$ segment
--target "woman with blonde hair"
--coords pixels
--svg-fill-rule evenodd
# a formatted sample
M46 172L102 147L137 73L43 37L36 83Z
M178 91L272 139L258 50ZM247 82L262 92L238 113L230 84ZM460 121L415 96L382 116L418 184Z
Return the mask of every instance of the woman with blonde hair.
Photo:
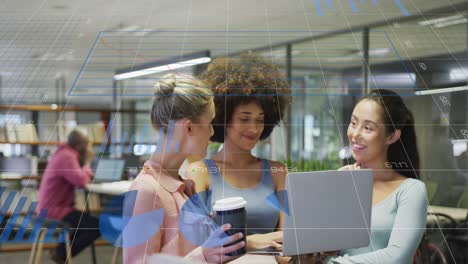
M224 247L222 246L242 239L242 233L237 233L229 237L219 238L220 242L199 246L186 239L182 233L178 219L183 205L195 191L193 181L185 179L178 174L179 169L186 158L201 159L206 155L206 151L209 140L213 133L211 123L215 115L215 109L212 94L202 82L192 79L183 79L175 75L166 75L155 85L154 98L151 114L152 125L162 133L161 140L158 144L159 148L151 156L149 160L145 162L143 169L131 185L130 191L136 191L136 197L130 206L133 208L132 216L137 217L147 213L162 209L164 215L161 223L149 223L155 225L160 224L159 230L147 240L132 246L124 248L124 263L146 263L150 255L161 253L184 257L196 262L221 263L232 260L236 257L226 255L245 246L243 241L238 243ZM134 240L147 235L147 226L138 226L130 229L132 232L123 233L124 242ZM222 236L223 232L231 227L227 224L221 227L221 232L214 233L210 238L215 239Z

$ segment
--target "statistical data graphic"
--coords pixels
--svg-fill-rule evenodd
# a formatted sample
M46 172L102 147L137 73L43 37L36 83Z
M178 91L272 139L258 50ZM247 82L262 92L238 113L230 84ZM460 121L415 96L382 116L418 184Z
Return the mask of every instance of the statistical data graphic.
M128 82L119 91L117 96L130 97L145 97L152 96L153 87L159 73L173 73L181 78L190 78L190 74L186 73L184 68L194 65L196 59L188 59L203 49L204 42L217 43L217 51L233 49L238 50L248 50L252 42L279 42L289 38L298 39L305 35L315 34L319 35L327 33L318 31L310 32L306 31L280 32L271 31L267 32L239 32L233 31L227 32L206 32L202 31L182 32L164 32L155 37L151 31L117 31L113 32L99 32L93 45L69 91L68 96L101 96L110 97L117 88L115 81ZM359 52L360 36L354 36L349 40L356 43L351 51L345 44L345 39L339 37L335 42L327 40L327 45L313 43L310 47L296 48L294 52L301 55L297 62L303 65L322 65L321 67L335 67L341 64L358 65L363 63L363 53ZM380 81L387 82L406 83L406 87L399 88L408 90L401 93L406 96L412 96L417 89L415 77L409 70L387 32L372 32L374 40L382 47L375 50L376 58L382 60L397 61L401 74L385 76L369 74L369 82L377 85ZM359 86L353 87L347 86L335 76L323 76L316 87L309 87L293 92L291 96L333 96L348 95L348 90L357 90L357 94L361 92ZM125 65L128 71L140 72L139 75L130 78L126 77L131 75L120 74L111 72L119 65ZM178 57L172 58L184 61L170 64L166 54L179 53ZM275 61L279 61L280 53L271 51L267 56ZM350 75L348 82L362 77ZM229 37L230 42L225 42L226 37ZM144 33L150 36L140 36Z
M467 263L468 175L468 4L467 0L322 0L216 1L198 0L115 1L111 0L67 2L61 1L4 0L0 5L0 256L4 263L159 263L161 258L178 263L194 257L221 264L236 258L235 263L277 263L275 257L248 253L252 251L281 251L295 263L337 262L370 263ZM321 251L337 252L326 257Z

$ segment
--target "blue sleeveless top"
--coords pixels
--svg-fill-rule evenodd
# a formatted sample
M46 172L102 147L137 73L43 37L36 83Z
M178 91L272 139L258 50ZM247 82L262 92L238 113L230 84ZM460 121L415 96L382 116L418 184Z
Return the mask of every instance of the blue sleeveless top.
M270 164L268 160L262 159L262 173L261 180L256 187L249 189L238 189L225 182L215 162L210 159L205 159L204 161L209 171L210 177L211 204L207 205L211 212L215 201L224 198L242 196L247 203L246 209L247 215L247 235L262 233L267 233L275 231L279 218L279 211L270 206L265 202L265 198L275 192L275 188L272 180Z

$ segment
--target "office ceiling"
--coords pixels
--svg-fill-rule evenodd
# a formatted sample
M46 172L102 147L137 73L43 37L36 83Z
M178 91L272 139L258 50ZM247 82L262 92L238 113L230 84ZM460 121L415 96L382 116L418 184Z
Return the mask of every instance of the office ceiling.
M244 0L228 1L185 0L181 1L141 0L132 1L90 0L75 1L55 0L42 1L8 0L3 3L0 12L0 67L3 84L1 98L6 99L25 98L31 93L30 100L42 100L69 92L80 72L91 71L106 79L99 84L111 85L114 69L203 50L209 50L215 56L320 34L325 32L390 20L409 14L420 14L441 7L453 7L450 14L467 14L455 8L457 4L466 3L466 0L401 0L404 8L400 8L395 1L386 0L372 1L322 1L319 9L315 1L291 0L248 1ZM395 60L399 57L410 58L463 51L466 47L466 23L438 29L420 26L415 21L392 25L381 26L372 30L370 46L376 53L371 55L371 61L377 62ZM355 32L316 41L293 45L293 65L299 68L339 69L360 65L359 53L361 48L361 32ZM284 57L282 50L273 50L265 54L279 63L283 63ZM64 76L65 89L60 92L50 88L56 85L55 78ZM333 4L329 7L325 4L329 2ZM102 52L100 48L108 48Z

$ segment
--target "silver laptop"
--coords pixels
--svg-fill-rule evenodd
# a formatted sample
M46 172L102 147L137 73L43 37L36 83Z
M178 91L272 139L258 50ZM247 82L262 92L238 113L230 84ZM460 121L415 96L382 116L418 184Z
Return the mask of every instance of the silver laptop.
M109 182L120 181L122 177L124 169L125 161L120 159L101 159L98 163L94 177L94 181L92 182L96 183Z
M326 171L289 173L287 179L286 186L290 215L285 215L283 244L282 252L271 248L251 251L252 254L264 254L282 256L289 256L321 252L333 251L368 246L370 239L370 231L373 187L373 175L372 170L354 170L352 171Z

